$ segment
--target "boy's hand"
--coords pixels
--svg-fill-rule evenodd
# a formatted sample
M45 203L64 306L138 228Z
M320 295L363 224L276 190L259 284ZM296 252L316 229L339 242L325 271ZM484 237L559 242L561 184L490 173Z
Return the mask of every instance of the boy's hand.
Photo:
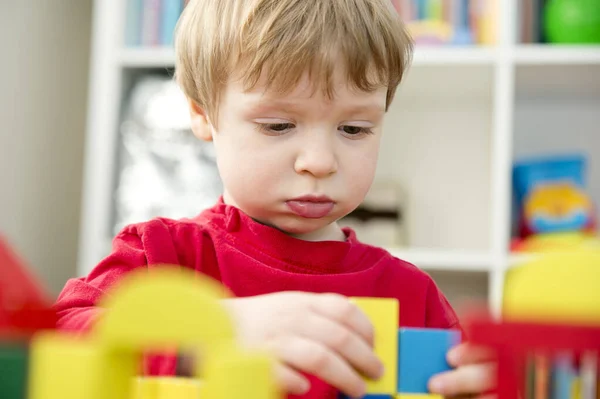
M383 375L383 366L373 352L373 328L368 318L345 297L334 294L316 294L288 292L253 297L224 300L226 306L230 311L237 326L242 342L270 350L281 363L278 367L278 377L280 382L289 393L296 394L306 393L310 387L308 380L299 372L305 372L316 376L350 396L359 397L365 394L365 383L361 374L376 379Z
M429 385L431 391L447 397L458 396L486 397L486 394L492 389L496 387L496 364L493 360L493 354L488 350L480 347L476 347L467 343L463 343L455 347L448 352L448 361L455 369L447 372L441 373L431 378Z

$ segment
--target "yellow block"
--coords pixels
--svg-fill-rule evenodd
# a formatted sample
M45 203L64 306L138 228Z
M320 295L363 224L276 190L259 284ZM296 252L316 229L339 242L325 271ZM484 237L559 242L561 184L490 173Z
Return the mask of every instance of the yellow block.
M131 399L200 399L200 390L201 384L199 380L190 378L170 377L139 377L135 379L134 391Z
M405 393L401 393L403 394L398 394L394 397L397 399L444 399L444 397L440 395L436 394L415 394L409 393L411 394Z
M99 321L95 327L94 331L105 345L118 349L142 348L143 346L162 347L171 347L175 344L197 346L200 342L209 347L216 341L234 341L234 328L230 318L218 300L225 297L224 291L215 283L207 278L200 278L193 272L181 269L165 268L133 273L120 283L98 306L110 309Z
M131 398L134 399L157 399L159 378L145 377L136 377L133 382L133 386Z
M351 298L351 302L357 305L366 315L372 322L375 332L374 352L382 362L385 368L385 372L382 378L376 381L372 380L367 380L367 394L387 394L392 395L396 394L397 390L398 360L398 338L399 316L399 305L397 299L379 298Z
M257 352L247 352L234 348L220 350L218 356L207 359L205 366L205 384L202 391L203 399L235 398L254 399L278 399L286 397L275 382L274 362L267 355Z
M225 396L201 395L206 399L228 398L237 396L252 399L277 399L282 398L274 388L275 380L269 357L259 354L243 354L235 343L233 325L219 301L223 297L221 288L206 279L196 277L193 273L177 269L169 269L131 273L101 305L105 310L91 334L85 338L77 339L55 332L37 335L32 343L29 389L31 399L196 399L199 387L196 382L162 379L154 381L139 379L137 385L132 383L139 368L142 352L150 348L176 347L197 350L203 354L203 369L212 370L206 384L213 386L216 393L224 392ZM200 378L200 367L195 371Z
M55 332L45 332L37 335L32 342L31 346L29 375L28 382L28 399L104 399L102 388L105 364L105 359L97 349L90 341L59 334Z
M600 251L594 250L578 250L580 251L551 253L537 257L532 261L512 269L507 273L505 285L503 314L506 320L521 320L533 322L557 322L564 323L600 325L600 291L597 286L600 279Z

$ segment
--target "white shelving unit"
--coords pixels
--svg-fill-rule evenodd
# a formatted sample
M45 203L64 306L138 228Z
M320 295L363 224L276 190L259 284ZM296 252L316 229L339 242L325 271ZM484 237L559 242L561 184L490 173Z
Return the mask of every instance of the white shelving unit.
M487 300L492 310L498 314L502 300L502 287L506 270L525 258L511 255L508 249L511 235L511 170L514 158L546 151L585 150L596 160L591 172L597 182L591 188L595 200L600 203L600 83L600 47L558 47L539 45L521 45L516 42L517 0L504 0L500 3L497 46L486 48L417 48L413 65L387 116L378 178L397 181L408 194L407 222L410 241L408 248L388 248L393 254L430 271L443 290L455 293L468 292ZM116 181L116 147L118 143L118 121L127 82L140 71L173 68L174 54L171 48L131 49L123 46L125 3L121 0L95 0L94 5L93 48L79 262L79 274L86 274L109 250L113 207L112 196Z

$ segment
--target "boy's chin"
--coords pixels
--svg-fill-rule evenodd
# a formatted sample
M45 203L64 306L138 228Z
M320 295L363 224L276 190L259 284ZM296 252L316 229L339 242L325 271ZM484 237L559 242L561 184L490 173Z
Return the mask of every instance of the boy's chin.
M343 240L345 235L337 224L335 219L330 218L316 219L303 219L290 221L282 221L272 226L286 234L296 238L308 241Z

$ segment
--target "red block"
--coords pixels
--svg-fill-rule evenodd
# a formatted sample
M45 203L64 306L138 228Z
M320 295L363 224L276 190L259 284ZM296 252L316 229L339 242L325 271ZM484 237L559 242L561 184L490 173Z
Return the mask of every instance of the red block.
M576 358L585 352L590 351L600 353L600 326L531 323L519 322L497 322L489 318L475 318L466 323L466 328L470 343L491 348L497 357L497 389L492 392L497 394L499 399L516 399L524 396L523 387L525 387L526 361L532 352L539 352L549 356L558 355L569 350Z
M0 338L27 338L37 330L54 328L56 324L56 313L51 307L51 301L48 296L43 290L41 285L28 270L25 264L8 245L0 236Z

